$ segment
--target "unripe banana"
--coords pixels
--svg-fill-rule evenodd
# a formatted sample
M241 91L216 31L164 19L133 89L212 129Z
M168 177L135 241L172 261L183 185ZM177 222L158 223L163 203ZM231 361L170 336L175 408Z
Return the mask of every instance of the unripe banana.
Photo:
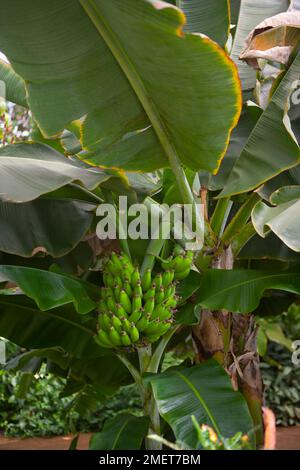
M120 276L115 276L114 279L115 283L114 281L114 285L113 288L117 285L121 290L123 286L123 281Z
M140 276L140 275L138 267L136 267L133 272L131 276L131 284L133 288L141 281Z
M105 267L107 271L114 276L116 276L120 274L120 270L110 258L109 260L106 264Z
M151 285L151 269L147 269L145 273L142 278L142 289L144 293L147 292Z
M161 322L167 320L171 319L173 314L172 315L172 310L169 308L164 308L159 317L159 318Z
M129 297L132 297L133 293L130 283L128 281L124 282L123 287L123 288L126 292Z
M117 347L122 345L122 343L120 335L113 326L111 326L109 332L109 338L112 344Z
M161 305L156 305L154 310L151 315L151 319L153 320L161 316L165 310L167 308L164 305L160 304Z
M151 315L147 314L149 315L143 315L139 321L136 324L137 329L141 332L145 331L144 330L148 325L150 321L151 317Z
M128 333L129 333L131 326L131 322L128 320L129 319L124 317L121 319L122 323L123 330L127 332Z
M116 309L116 304L114 299L111 296L106 299L106 303L108 310L113 312L114 314Z
M112 252L110 256L110 258L112 262L116 268L117 270L121 271L122 269L122 263L118 255L114 252Z
M131 278L132 274L134 270L134 266L133 268L132 264L125 264L127 265L123 265L123 267L122 276L125 281L125 279L129 281L131 280Z
M183 271L178 271L180 272L175 271L174 277L176 280L180 280L184 279L188 276L190 272L190 268L188 268Z
M160 319L158 318L150 322L148 326L144 329L144 334L148 335L155 334L159 334L160 330Z
M125 331L121 331L120 335L121 337L121 341L124 347L125 346L131 346L132 342L129 336Z
M153 282L156 286L156 292L159 292L159 290L162 285L162 274L160 273L158 273L155 277L153 281Z
M132 299L132 311L139 310L142 306L142 300L141 296L137 295L134 295Z
M131 339L133 343L137 342L139 339L139 331L133 322L131 325L129 333Z
M128 317L129 322L133 323L137 323L141 317L143 313L143 310L141 309L137 309L139 310L134 310L132 314Z
M130 314L132 310L131 303L129 296L127 294L123 288L120 293L120 303L123 307L127 313L128 314Z
M112 326L120 333L122 330L122 323L120 319L115 315L112 315L111 320Z
M156 287L157 286L153 283L149 289L145 293L143 297L144 300L146 301L150 299L155 297Z
M110 339L108 333L103 330L99 330L96 337L95 338L96 342L105 347L112 348L113 346L113 344Z
M164 302L164 306L168 308L175 308L177 306L178 298L177 300L176 296L172 296L174 297L170 297Z
M117 283L114 287L113 292L114 297L118 303L119 301L120 303L120 299L121 289Z
M108 331L111 325L111 320L110 316L106 313L103 313L99 315L99 324L102 330Z
M133 294L135 295L139 295L141 298L143 295L143 293L141 285L141 281L138 281L135 287L134 288Z
M159 340L161 336L162 335L148 335L147 338L150 343L153 343Z
M126 319L127 314L124 308L123 308L121 304L116 304L116 310L115 312L118 317L119 319L120 317L120 319L125 317Z
M158 293L156 293L155 298L155 302L156 304L160 304L165 298L165 290L163 286L162 285Z
M119 258L119 259L121 262L123 267L131 264L131 260L130 259L127 255L126 253L122 252Z
M162 285L166 288L171 284L174 278L174 271L172 270L167 270L163 273L162 278Z
M175 270L175 277L176 279L176 274L187 270L188 269L190 270L192 263L191 259L187 257L183 257L178 261L177 262Z
M171 327L172 323L168 321L164 322L159 322L157 319L155 322L145 329L145 333L151 335L157 335L161 336L165 334L169 329Z
M171 284L167 289L165 292L165 298L166 300L170 297L175 295L176 290L176 286L173 284Z
M106 287L110 287L112 288L114 284L114 278L110 273L106 272L104 272L103 275L103 280L104 284Z
M144 306L145 314L148 315L146 314L151 314L153 312L155 304L155 300L153 296L152 298L148 299Z

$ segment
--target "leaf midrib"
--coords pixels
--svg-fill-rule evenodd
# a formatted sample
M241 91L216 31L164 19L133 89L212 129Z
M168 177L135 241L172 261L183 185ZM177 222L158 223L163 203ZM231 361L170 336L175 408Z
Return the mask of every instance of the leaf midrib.
M212 413L207 405L205 401L202 397L199 392L194 385L189 379L179 372L178 371L174 373L177 375L187 384L194 394L204 409L215 429L215 430L219 436L220 438L221 436L221 432L217 423Z
M90 335L90 336L94 336L94 332L91 330L81 325L74 322L73 321L52 313L49 313L49 311L43 312L41 310L33 308L18 304L19 303L7 302L3 301L5 300L0 299L0 304L5 305L9 307L11 306L16 308L19 309L27 310L33 312L34 314L38 314L42 315L45 314L49 315L54 318L67 324L69 324L76 328L81 330Z

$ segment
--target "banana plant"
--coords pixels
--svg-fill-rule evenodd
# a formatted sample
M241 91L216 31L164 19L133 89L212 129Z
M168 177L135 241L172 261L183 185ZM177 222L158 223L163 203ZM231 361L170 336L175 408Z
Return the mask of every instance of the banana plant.
M33 1L3 0L0 34L0 48L10 63L0 62L0 79L5 82L6 99L30 109L34 126L29 140L0 148L0 229L1 264L0 269L0 335L29 350L7 367L24 369L34 357L47 362L49 369L67 378L66 394L95 392L98 400L111 396L119 387L135 382L140 391L144 417L124 414L108 423L91 441L92 449L161 448L163 440L147 439L148 433L168 437L171 431L183 448L201 448L195 422L211 427L219 438L229 439L238 433L247 434L253 448L263 441L262 391L254 314L274 305L277 294L291 304L300 293L300 278L296 214L299 195L299 152L296 105L290 101L300 76L298 12L288 1L233 2L207 1L101 0ZM161 209L164 203L189 204L193 207L193 221L199 219L197 202L203 203L203 246L193 255L173 239L134 240L121 237L122 227L117 226L117 240L100 241L96 236L97 214L106 202L120 211L119 195L126 195L132 203L143 201L146 209L153 205ZM266 54L265 43L274 47L280 34L273 34L273 25L287 40L288 55L283 63ZM180 365L163 371L166 352L181 351ZM255 57L255 71L249 58L249 46ZM237 60L247 48L244 63ZM229 4L236 16L231 22ZM287 23L291 34L285 35Z

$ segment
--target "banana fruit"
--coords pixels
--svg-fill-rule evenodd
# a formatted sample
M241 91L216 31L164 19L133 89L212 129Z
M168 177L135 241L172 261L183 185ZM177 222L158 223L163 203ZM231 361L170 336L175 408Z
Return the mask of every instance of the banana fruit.
M117 348L134 346L156 341L170 329L174 321L174 315L179 298L175 295L176 287L176 280L184 279L189 274L193 260L193 253L180 251L175 247L172 258L162 261L163 273L153 273L148 269L142 277L138 267L133 266L131 261L125 253L118 254L113 252L105 264L103 275L104 287L101 288L101 299L99 303L98 330L95 340L101 346L107 348Z

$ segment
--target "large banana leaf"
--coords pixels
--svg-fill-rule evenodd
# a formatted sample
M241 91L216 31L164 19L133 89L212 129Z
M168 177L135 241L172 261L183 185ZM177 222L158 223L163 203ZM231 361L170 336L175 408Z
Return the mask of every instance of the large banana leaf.
M89 189L94 189L102 182L107 180L110 176L99 170L80 167L70 160L47 145L28 143L19 143L0 148L0 198L6 200L17 202L27 202L37 198L41 195L58 189L73 181L79 181Z
M149 425L149 417L137 417L128 413L122 413L109 420L105 423L102 431L93 435L90 442L90 450L134 450L139 450L144 439L147 434Z
M283 290L290 293L300 294L300 271L299 266L291 270L278 272L274 271L244 270L209 270L203 276L197 296L197 302L199 306L213 310L225 309L232 312L239 313L246 313L254 311L258 306L261 298L267 289Z
M38 253L49 254L54 257L59 257L64 255L71 251L80 241L84 237L91 225L93 218L92 211L96 205L76 201L60 199L38 199L24 204L16 203L12 203L0 201L0 251L26 257L30 257Z
M19 75L15 73L11 66L7 63L0 59L0 81L3 81L5 85L4 94L3 98L7 100L22 106L27 107L26 93L24 81L22 79ZM2 89L0 86L0 93Z
M161 416L169 423L175 435L176 440L192 449L199 448L196 432L190 416L194 415L199 423L209 425L220 435L224 437L233 437L237 432L252 433L253 425L246 403L240 393L233 391L230 379L222 367L214 361L206 361L205 363L186 369L180 369L164 373L150 379Z
M186 17L187 23L184 27L184 31L203 33L223 46L226 44L228 38L230 26L230 7L229 0L177 0L177 4L183 11Z
M300 262L300 254L295 252L290 249L275 235L271 232L265 238L261 238L258 234L251 238L238 255L238 259L257 260L261 259L264 260L270 259L273 260L279 260L285 262Z
M131 170L146 171L157 168L182 163L190 168L216 171L225 152L230 132L237 122L241 104L240 88L236 69L223 50L207 37L196 34L183 33L185 18L181 11L170 4L149 0L51 0L33 0L25 3L21 0L3 0L1 4L0 37L1 46L17 73L25 79L29 104L35 118L44 134L49 137L60 133L70 121L86 115L82 130L82 143L89 152L83 158L96 165L115 166Z
M97 290L96 286L89 284L78 279L69 277L65 275L59 274L53 272L19 266L0 265L0 282L4 282L9 281L17 284L24 294L33 299L41 310L44 311L68 304L72 303L78 313L85 314L93 310L97 306L91 298L89 294L97 295Z
M238 66L238 67L243 89L248 90L254 88L255 83L256 73L253 69L246 64L240 61L239 57L243 49L246 38L252 29L265 19L287 10L289 5L289 0L241 0L239 15L235 37L232 49L231 56Z
M298 53L292 64L274 93L266 109L261 116L253 130L250 134L246 144L241 154L235 164L226 183L225 187L221 193L221 197L244 192L251 190L287 169L297 165L300 161L300 150L297 142L286 122L287 103L290 95L298 82L300 74L300 53Z
M290 248L296 252L300 252L300 186L293 186L282 188L271 196L271 202L278 205L275 207L271 207L262 202L259 202L252 211L252 221L255 228L261 237L265 237L270 229Z
M230 142L224 159L221 164L220 169L216 175L208 175L207 188L214 191L223 189L235 164L239 157L250 135L262 113L262 109L252 103L244 105L242 113L237 126L233 131L230 138ZM200 180L203 181L201 173L200 175Z
M93 331L90 327L91 325L85 323L84 325L80 323L81 317L68 305L45 312L40 311L33 301L22 296L4 296L0 295L0 336L6 338L19 345L28 349L34 349L60 347L74 356L80 358L84 358L101 355L103 350L97 345L93 339Z

